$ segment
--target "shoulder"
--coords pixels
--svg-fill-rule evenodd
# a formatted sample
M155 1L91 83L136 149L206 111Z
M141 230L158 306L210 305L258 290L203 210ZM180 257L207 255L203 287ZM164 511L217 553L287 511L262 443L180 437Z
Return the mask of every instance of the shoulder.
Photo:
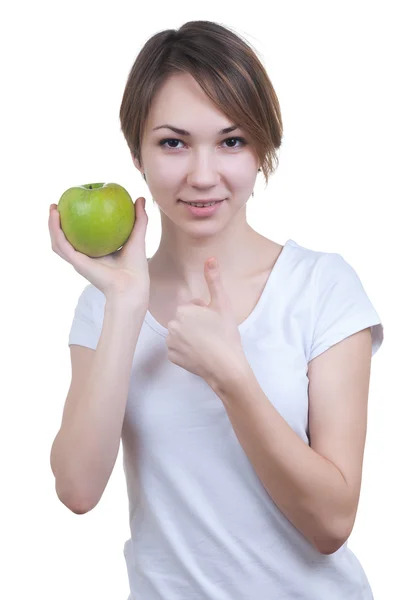
M312 284L315 293L326 288L329 283L337 279L343 280L347 278L356 281L360 280L354 268L339 253L315 250L301 245L290 239L287 243L291 248L291 252L289 262L291 266L297 269L297 271L304 274L310 284Z

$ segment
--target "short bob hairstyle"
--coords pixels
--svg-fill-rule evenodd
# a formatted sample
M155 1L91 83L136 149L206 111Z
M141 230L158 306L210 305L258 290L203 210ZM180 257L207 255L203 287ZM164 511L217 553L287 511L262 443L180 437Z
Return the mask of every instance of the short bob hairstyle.
M140 51L129 73L120 108L120 118L121 128L132 155L141 164L141 145L146 121L153 97L166 78L173 74L183 72L191 74L209 98L234 123L238 123L247 133L258 157L267 184L269 174L274 172L278 164L277 151L281 145L283 130L279 101L267 73L256 52L247 43L231 30L213 21L188 21L177 30L169 29L157 33L148 40Z

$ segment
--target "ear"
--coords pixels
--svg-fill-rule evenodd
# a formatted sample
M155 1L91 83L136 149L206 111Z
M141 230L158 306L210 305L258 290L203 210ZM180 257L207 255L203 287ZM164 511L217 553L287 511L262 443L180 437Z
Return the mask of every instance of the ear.
M135 158L133 152L131 152L131 156L134 164L135 166L141 173L143 176L143 169L140 164L137 158Z

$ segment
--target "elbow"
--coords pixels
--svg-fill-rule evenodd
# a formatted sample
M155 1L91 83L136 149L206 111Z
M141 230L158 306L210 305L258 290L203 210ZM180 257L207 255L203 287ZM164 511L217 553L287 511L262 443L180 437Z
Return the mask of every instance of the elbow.
M350 536L352 531L355 518L354 514L352 518L347 518L339 517L337 520L332 517L330 519L331 526L329 526L327 520L323 525L321 520L319 526L319 535L313 538L312 542L315 547L321 554L328 555L336 553L346 542Z
M349 537L350 533L335 536L333 535L322 537L318 541L314 540L314 544L317 549L321 554L328 555L334 554L336 552L345 544Z
M87 513L91 511L94 507L83 504L77 504L79 503L75 504L65 504L68 509L75 514L80 515L86 514Z
M329 544L324 546L320 546L318 549L321 554L325 555L329 555L333 554L339 550L344 544L346 540L342 540L340 541L336 540L334 541L333 541Z
M68 500L64 500L63 498L59 497L60 501L73 513L78 515L82 515L87 513L91 511L94 507L94 505L91 505L87 503Z
M87 503L76 501L78 500L68 498L68 499L61 496L58 496L61 503L73 513L79 515L85 514L91 511L94 507Z
M78 495L70 493L67 494L58 489L56 479L56 492L59 499L61 503L73 513L79 515L85 514L91 511L96 506L97 502L94 503L82 498Z

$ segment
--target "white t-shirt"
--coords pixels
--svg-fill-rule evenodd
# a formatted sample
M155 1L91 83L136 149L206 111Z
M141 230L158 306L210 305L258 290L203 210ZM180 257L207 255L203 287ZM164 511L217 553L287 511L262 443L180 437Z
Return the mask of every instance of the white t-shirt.
M269 496L237 438L222 402L203 379L168 360L165 339L168 332L148 311L142 326L134 356L122 437L124 470L127 484L131 538L125 542L124 551L132 600L371 600L373 595L363 568L346 543L335 554L323 555L288 520ZM313 251L288 240L276 262L256 307L239 326L244 352L266 396L301 439L308 445L308 362L341 340L367 327L372 329L374 355L383 341L383 326L355 271L339 254ZM77 344L96 349L103 323L105 296L90 283L79 297L69 337L69 344Z

